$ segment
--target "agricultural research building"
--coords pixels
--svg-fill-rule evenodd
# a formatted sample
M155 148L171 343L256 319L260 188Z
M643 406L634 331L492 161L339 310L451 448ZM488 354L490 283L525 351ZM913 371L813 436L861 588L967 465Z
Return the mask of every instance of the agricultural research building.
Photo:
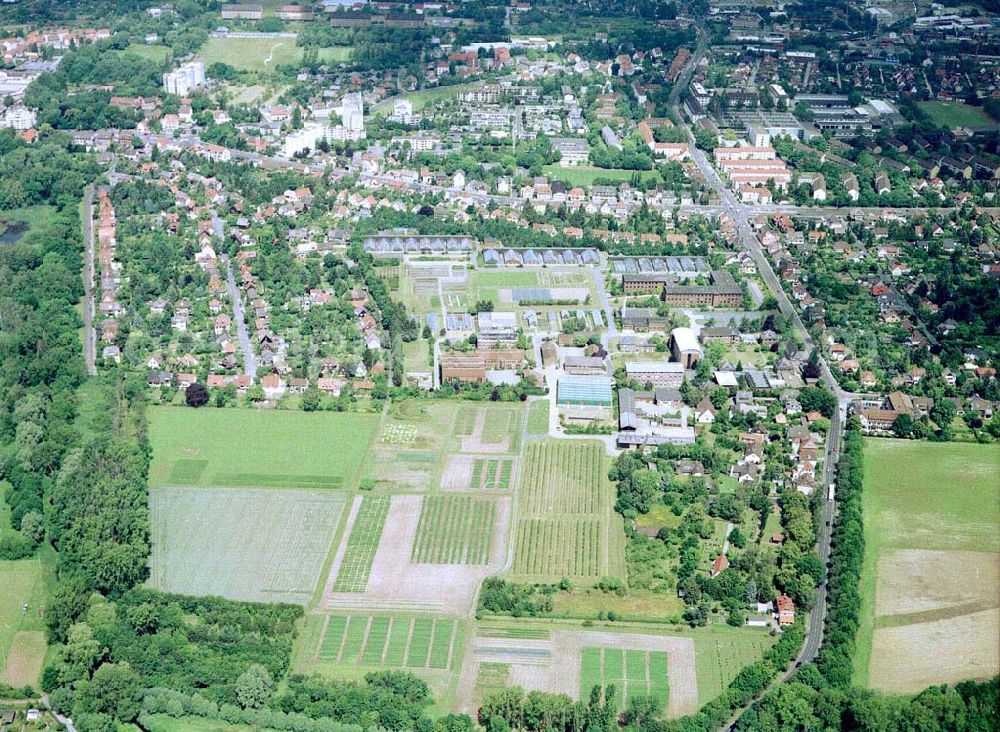
M564 375L559 378L557 385L557 406L563 410L565 415L570 419L587 420L603 419L610 416L612 408L612 379L605 376Z
M163 74L163 86L166 93L182 96L186 96L193 90L205 84L206 80L204 63L197 61L193 61L184 64L173 71Z
M263 17L263 6L259 4L230 4L222 6L221 15L223 20L239 19L246 20L261 20Z
M629 362L625 364L626 374L629 379L634 379L641 385L650 384L655 387L678 388L683 383L685 370L684 365L676 362L654 361L646 362Z
M712 284L704 285L683 285L677 283L678 278L670 274L658 273L627 273L622 275L623 290L627 294L643 293L650 294L658 294L663 301L669 305L685 307L698 306L725 307L738 307L742 304L743 292L742 288L731 274L725 271L713 271L709 276Z

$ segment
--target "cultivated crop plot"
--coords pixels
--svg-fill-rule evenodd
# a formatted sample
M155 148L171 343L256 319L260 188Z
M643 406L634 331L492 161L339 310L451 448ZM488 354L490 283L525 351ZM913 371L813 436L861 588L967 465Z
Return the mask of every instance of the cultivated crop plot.
M621 524L611 513L611 489L605 478L603 446L595 442L538 441L529 444L523 457L521 486L518 498L520 512L515 533L515 552L512 573L517 576L543 579L567 577L595 579L609 574L619 576L624 574L623 538Z
M607 687L614 684L617 703L621 708L628 700L641 696L653 696L664 710L669 700L668 669L668 657L667 652L632 649L587 647L582 649L580 699L587 699L593 686Z
M375 495L366 495L361 500L360 507L354 517L345 552L339 566L339 572L333 589L338 592L365 592L372 566L388 513L390 502L389 496Z
M1000 645L1000 486L995 477L1000 471L1000 448L984 445L873 439L865 443L865 562L861 581L862 597L861 625L854 674L856 683L894 693L915 692L931 685L992 676L999 670L997 649ZM908 466L904 476L900 476L900 465Z
M496 508L496 502L489 498L466 496L437 496L425 497L410 560L416 563L453 564L484 564L488 562L491 554Z
M456 648L458 624L454 619L396 615L338 614L311 616L310 621L322 624L310 655L312 660L322 666L340 665L374 667L391 667L411 669L450 669Z
M615 685L618 703L640 696L652 696L660 702L668 717L677 717L697 711L699 703L694 641L689 638L640 634L591 631L548 630L533 628L498 628L488 627L475 632L462 664L457 695L462 711L473 710L487 689L495 688L499 679L526 689L566 694L577 699L587 699L594 684Z
M508 457L479 457L468 455L448 455L442 477L441 488L446 491L473 492L508 492L513 486L516 458Z
M184 488L172 487L153 487L150 492L152 543L149 584L158 590L193 595L216 595L236 600L306 604L311 600L347 499L342 492L303 490L274 490L242 488Z
M335 558L320 609L339 612L380 611L411 613L445 613L462 616L472 614L478 588L483 579L500 571L508 557L511 498L503 496L471 496L448 494L429 496L402 494L389 497L366 495L364 500L379 498L389 501L388 512L383 521L386 530L358 532L354 507L347 526L354 525L349 538L343 540ZM348 559L348 546L357 534L359 543L365 536L366 547L377 543L365 584L342 584L340 568ZM430 508L424 513L425 500Z
M378 424L378 415L320 412L312 413L278 410L196 410L168 407L154 407L149 410L149 433L154 455L150 470L150 485L210 486L341 489L355 486L363 459Z

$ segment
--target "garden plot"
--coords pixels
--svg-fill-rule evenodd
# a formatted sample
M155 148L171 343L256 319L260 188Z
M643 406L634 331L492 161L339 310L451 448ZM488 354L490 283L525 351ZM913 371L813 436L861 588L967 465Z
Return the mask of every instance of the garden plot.
M557 580L563 577L594 580L607 575L624 576L624 543L621 522L612 512L613 495L606 477L604 447L598 442L544 440L529 442L522 462L518 518L514 540L515 548L512 574L520 578L535 580Z
M489 544L488 561L478 564L438 564L413 561L415 556L425 559L450 560L455 556L442 556L441 543L417 543L425 497L417 495L395 495L391 498L381 535L364 591L345 592L337 584L337 558L334 563L320 607L324 610L384 610L396 612L427 611L469 616L474 612L476 595L481 581L503 569L508 553L508 536L512 501L507 496L488 500L494 506L492 526L477 525L475 541L470 541L463 550L462 558L468 558L471 550L482 558L484 542ZM421 536L433 537L438 530L426 523ZM338 556L346 552L343 540Z
M300 658L299 669L328 668L336 666L404 668L410 670L431 669L450 670L459 650L458 637L459 623L451 618L437 618L409 615L362 614L324 614L310 615L306 624L318 624L318 629L310 635L309 644L305 649L305 658Z
M235 600L308 604L312 597L346 503L346 496L341 492L285 489L273 490L250 488L184 488L171 486L151 488L150 511L152 543L149 585L161 591L192 595L215 595Z
M442 479L442 489L446 491L475 492L508 492L513 484L516 458L510 457L502 457L459 455L449 455L446 461Z
M694 641L690 638L609 632L552 630L545 638L506 638L478 632L473 638L463 661L457 695L459 711L474 713L487 688L496 684L496 678L502 677L506 684L520 686L525 689L565 694L575 699L586 699L593 684L616 684L618 702L641 695L651 695L662 701L668 717L675 718L698 711L699 705Z

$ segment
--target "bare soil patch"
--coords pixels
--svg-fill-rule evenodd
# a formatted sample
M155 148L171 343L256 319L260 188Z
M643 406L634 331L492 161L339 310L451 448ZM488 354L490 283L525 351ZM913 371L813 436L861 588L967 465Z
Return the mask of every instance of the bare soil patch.
M934 684L953 683L966 679L982 679L992 677L1000 668L997 651L1000 646L1000 608L987 610L936 621L884 628L874 630L869 684L874 688L891 693L914 693Z
M875 603L875 617L925 612L982 603L992 606L1000 604L996 589L1000 586L1000 555L988 552L954 551L940 551L913 549L887 550L879 557Z
M461 451L465 453L482 453L491 454L508 452L510 448L510 437L506 436L497 442L484 442L484 432L486 427L487 415L486 409L480 408L477 410L472 434L461 438Z
M471 486L473 466L476 458L465 455L449 455L446 460L441 482L441 486L444 491L463 492L471 490Z

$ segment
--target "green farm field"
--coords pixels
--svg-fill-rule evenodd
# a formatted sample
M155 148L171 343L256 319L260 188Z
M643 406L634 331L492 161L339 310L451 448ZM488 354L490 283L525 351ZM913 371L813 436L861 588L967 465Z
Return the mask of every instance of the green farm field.
M598 442L541 440L527 444L523 461L521 486L518 498L518 518L514 536L515 546L512 574L520 578L543 580L557 580L564 577L595 581L603 576L624 576L624 536L620 519L612 513L612 488L606 477L606 461L603 444Z
M333 673L361 666L369 670L376 668L404 668L410 670L447 670L452 668L459 652L462 638L461 623L451 618L403 614L390 615L376 614L332 614L315 613L307 616L301 638L298 643L294 667L297 672L325 671Z
M424 498L410 561L417 563L452 564L488 564L491 555L496 509L495 501L490 498L465 495L448 496L436 495Z
M149 409L149 433L153 451L149 485L212 486L298 488L353 488L357 483L360 465L378 424L378 415L344 414L326 412L308 413L292 411L223 410L158 407Z
M854 683L894 693L912 692L933 684L993 676L1000 668L995 650L1000 642L1000 448L986 445L871 439L865 442L864 481L865 560L861 580L862 599L861 622L854 668Z
M340 491L233 488L189 488L165 486L150 488L152 548L149 585L163 591L194 595L215 595L237 600L308 604L314 594L346 504L346 494Z
M364 477L372 481L378 489L395 492L422 492L439 490L443 481L448 482L455 478L452 458L461 453L482 455L487 452L492 458L472 458L472 473L481 480L477 488L495 488L506 491L511 487L512 463L501 460L501 455L516 455L520 451L524 406L520 405L434 400L409 400L391 404L383 418L368 461ZM470 475L465 475L462 490L474 490ZM477 459L480 464L477 472L475 466Z
M919 102L917 106L937 125L949 129L966 126L978 126L995 124L993 120L980 107L976 107L960 102L928 101Z

